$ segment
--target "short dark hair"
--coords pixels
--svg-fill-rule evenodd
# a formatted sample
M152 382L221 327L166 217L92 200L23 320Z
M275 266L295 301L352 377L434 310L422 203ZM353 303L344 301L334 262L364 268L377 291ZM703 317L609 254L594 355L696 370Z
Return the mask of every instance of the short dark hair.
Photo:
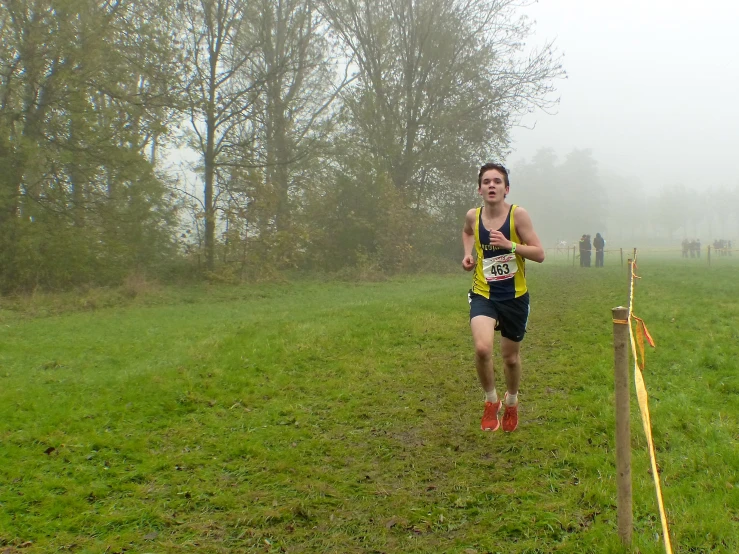
M481 185L482 175L487 171L492 170L496 170L503 174L505 186L508 187L510 186L508 170L501 164L496 163L492 162L489 162L482 165L478 173L478 189Z

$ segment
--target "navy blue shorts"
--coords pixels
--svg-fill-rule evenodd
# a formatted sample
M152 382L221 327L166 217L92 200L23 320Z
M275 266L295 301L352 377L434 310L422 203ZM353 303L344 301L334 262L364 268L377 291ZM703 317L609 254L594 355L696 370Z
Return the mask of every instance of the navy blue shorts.
M515 342L522 341L526 332L527 324L530 311L529 296L528 292L521 296L510 300L500 301L491 300L475 293L470 290L468 296L470 307L470 319L479 316L489 317L496 320L495 330L499 330L502 336Z

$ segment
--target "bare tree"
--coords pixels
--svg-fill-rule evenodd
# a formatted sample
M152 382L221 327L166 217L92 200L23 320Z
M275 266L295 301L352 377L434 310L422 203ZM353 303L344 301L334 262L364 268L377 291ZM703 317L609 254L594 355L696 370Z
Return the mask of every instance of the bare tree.
M291 186L295 185L293 178L298 167L325 145L336 112L332 105L339 93L351 80L345 72L343 76L336 73L337 60L327 39L327 27L314 6L314 0L261 0L260 19L254 22L262 46L252 68L256 73L253 79L265 81L266 85L259 99L261 149L254 153L264 166L267 187L276 191L275 230L287 230L290 226L290 212Z
M242 230L244 241L249 230L262 240L290 229L295 200L301 196L298 176L327 144L336 113L334 102L350 78L336 70L337 61L327 38L328 28L314 6L314 0L198 0L197 4L190 4L187 11L188 62L187 109L194 137L193 145L203 159L205 246L208 267L213 268L216 224L219 216L228 221L228 246L236 246L237 229ZM237 218L250 219L250 223L236 222Z
M515 0L323 0L321 9L356 60L361 78L346 99L356 131L366 138L366 149L390 175L395 185L418 203L446 180L455 182L481 159L502 154L507 148L509 130L521 114L536 107L548 108L556 101L551 98L554 80L564 75L558 56L550 43L528 54L523 53L523 41L531 32L530 22L516 13L521 4Z
M217 171L223 160L227 146L232 142L237 131L245 125L253 115L253 94L264 82L244 81L243 76L244 70L258 45L257 37L252 36L245 22L254 15L248 0L187 0L182 7L184 22L183 40L186 50L185 73L186 112L189 118L194 139L190 145L202 156L204 217L205 225L204 239L207 269L213 269L215 257L215 235L218 199L222 182Z

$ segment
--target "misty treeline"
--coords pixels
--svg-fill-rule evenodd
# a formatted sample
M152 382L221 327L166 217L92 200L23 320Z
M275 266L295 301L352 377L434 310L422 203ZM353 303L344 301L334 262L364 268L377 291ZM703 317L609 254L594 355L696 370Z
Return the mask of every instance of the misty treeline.
M553 82L564 75L559 57L550 43L531 49L524 45L533 30L516 0L45 0L1 0L0 17L0 291L118 283L132 272L167 279L190 274L235 279L288 270L359 271L367 267L389 272L425 268L458 253L462 214L474 201L474 174L480 160L500 159L509 145L509 130L528 110L552 105ZM167 158L185 150L195 154L196 188L180 173L167 171Z
M538 234L546 247L554 247L562 240L574 245L583 234L603 234L610 245L615 247L652 246L669 247L679 252L682 238L702 239L704 246L715 239L736 237L739 232L739 186L725 183L703 183L699 186L678 181L659 184L644 182L631 174L627 159L620 168L601 168L589 149L574 150L560 159L552 148L540 150L529 160L516 164L511 171L511 201L525 206L532 216Z

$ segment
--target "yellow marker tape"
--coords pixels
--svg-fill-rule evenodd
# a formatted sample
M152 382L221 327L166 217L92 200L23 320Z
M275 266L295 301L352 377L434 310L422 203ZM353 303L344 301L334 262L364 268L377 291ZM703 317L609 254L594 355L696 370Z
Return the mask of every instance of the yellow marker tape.
M661 520L666 553L672 554L672 550L667 520L662 497L660 482L651 428L651 422L648 405L648 396L643 376L644 360L644 347L643 338L646 337L651 347L655 347L655 343L642 320L633 314L634 278L638 278L634 272L636 265L636 250L635 257L631 267L632 274L629 307L629 319L637 321L637 329L643 332L638 334L635 342L633 327L629 324L630 341L634 358L634 371L636 392L644 429L647 439L653 478L655 484L658 506ZM637 340L641 352L641 365L637 354Z

